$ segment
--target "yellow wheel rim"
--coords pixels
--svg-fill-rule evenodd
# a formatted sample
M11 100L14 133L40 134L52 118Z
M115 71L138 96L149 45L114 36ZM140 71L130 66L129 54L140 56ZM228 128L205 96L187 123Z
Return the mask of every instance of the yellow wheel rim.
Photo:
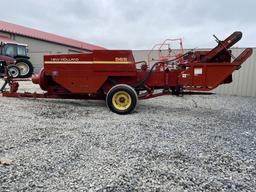
M126 92L124 91L119 91L115 93L112 98L112 103L115 108L119 110L125 110L129 108L131 106L132 102L131 96Z

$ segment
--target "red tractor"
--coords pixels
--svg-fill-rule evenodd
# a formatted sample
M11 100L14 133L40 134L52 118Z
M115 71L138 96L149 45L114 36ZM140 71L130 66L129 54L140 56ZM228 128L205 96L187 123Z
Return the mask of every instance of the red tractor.
M7 72L9 76L13 78L18 78L20 75L20 69L14 64L16 64L16 60L11 57L5 56L1 56L0 54L0 78L4 77L6 74Z
M184 53L181 44L181 50L176 51L168 47L166 55L162 55L157 59L146 61L135 61L131 50L96 50L90 53L57 55L48 55L44 57L44 67L39 74L32 78L33 83L38 84L46 92L42 94L32 93L21 93L17 92L19 85L16 79L6 78L6 84L10 84L11 90L3 93L3 96L18 97L52 98L73 99L94 99L105 100L107 105L111 111L120 114L126 114L132 112L136 106L138 99L146 99L164 95L200 94L205 91L210 91L222 84L232 82L232 73L240 68L242 63L252 55L252 48L245 49L239 56L235 58L229 48L241 39L243 33L239 32L235 32L223 41L217 39L218 45L210 51L192 51Z
M0 36L0 56L6 56L11 57L15 60L15 64L19 69L20 70L19 75L20 78L28 78L32 76L34 68L30 61L29 62L30 57L28 55L28 49L26 44L24 44L18 43L13 40L12 40L5 36Z

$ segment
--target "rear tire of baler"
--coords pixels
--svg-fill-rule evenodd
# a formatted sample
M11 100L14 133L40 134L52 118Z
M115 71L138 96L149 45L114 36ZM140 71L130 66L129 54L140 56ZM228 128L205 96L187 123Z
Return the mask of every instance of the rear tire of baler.
M29 60L21 58L17 58L19 59L16 59L16 66L20 68L20 78L28 78L32 76L34 69L34 68L32 64Z
M137 104L138 99L136 91L130 86L125 84L120 84L111 88L108 93L106 97L106 103L108 107L112 112L123 115L131 113L135 108Z

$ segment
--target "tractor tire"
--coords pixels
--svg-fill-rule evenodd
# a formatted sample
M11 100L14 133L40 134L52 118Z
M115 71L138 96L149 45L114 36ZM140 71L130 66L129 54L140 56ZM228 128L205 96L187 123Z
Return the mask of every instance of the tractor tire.
M32 76L34 69L34 68L30 61L26 59L21 58L17 58L16 61L16 65L20 70L20 78L28 78Z
M112 112L123 115L131 113L135 108L137 104L138 99L137 94L134 89L130 86L125 84L120 84L111 88L107 94L106 99L106 103L108 107Z
M12 78L18 78L20 75L20 69L15 65L8 65L7 67L7 71L8 75Z

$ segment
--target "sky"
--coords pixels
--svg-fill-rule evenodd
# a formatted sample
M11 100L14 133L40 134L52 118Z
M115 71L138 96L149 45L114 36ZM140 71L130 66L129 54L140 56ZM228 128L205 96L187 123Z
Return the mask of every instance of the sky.
M33 28L86 42L102 46L109 49L151 49L154 44L163 42L166 38L182 38L184 47L189 49L198 48L208 48L217 45L212 36L214 34L223 39L235 31L243 31L243 39L235 46L244 47L256 47L256 0L21 0L0 0L1 13L0 20L9 22Z

